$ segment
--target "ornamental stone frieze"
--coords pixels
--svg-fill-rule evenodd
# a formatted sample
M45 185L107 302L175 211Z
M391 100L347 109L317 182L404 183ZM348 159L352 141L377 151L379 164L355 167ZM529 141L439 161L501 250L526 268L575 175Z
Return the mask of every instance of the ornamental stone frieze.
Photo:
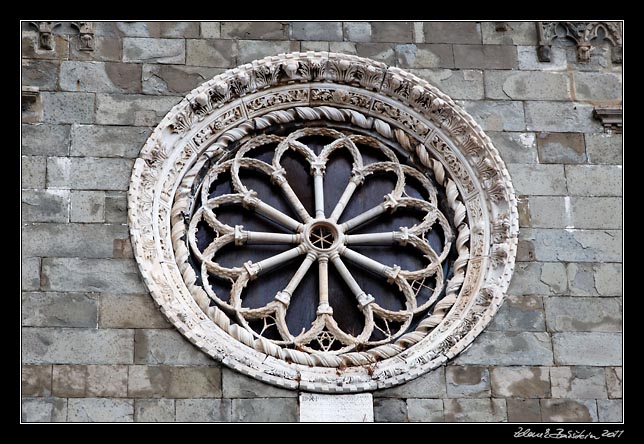
M586 63L590 61L591 50L593 41L607 40L612 46L611 58L614 63L622 63L622 31L621 24L617 22L536 22L538 41L539 46L537 48L538 57L540 62L550 62L550 52L553 41L558 38L567 38L573 40L577 46L577 57L579 62Z

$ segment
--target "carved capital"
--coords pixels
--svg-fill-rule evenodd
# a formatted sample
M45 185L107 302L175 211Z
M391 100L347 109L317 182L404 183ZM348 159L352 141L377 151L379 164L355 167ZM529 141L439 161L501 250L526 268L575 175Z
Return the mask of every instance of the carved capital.
M52 33L54 28L55 28L61 24L60 22L41 21L39 22L29 22L37 29L39 33L39 49L52 50L53 48L53 38Z

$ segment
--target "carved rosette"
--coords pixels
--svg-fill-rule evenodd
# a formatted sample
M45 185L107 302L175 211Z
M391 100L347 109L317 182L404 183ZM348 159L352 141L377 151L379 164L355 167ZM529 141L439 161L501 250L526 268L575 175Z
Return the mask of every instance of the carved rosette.
M306 52L269 57L229 70L196 88L168 113L147 141L134 165L128 196L130 230L134 252L143 278L159 308L181 333L204 352L232 368L263 381L288 388L322 392L357 392L394 386L414 378L438 366L465 349L488 324L502 302L514 267L518 233L518 218L514 191L507 171L496 149L474 120L442 92L410 73L362 57L324 52ZM198 212L209 213L194 202L204 175L250 163L240 153L256 142L269 139L273 130L287 126L306 129L310 124L318 128L335 128L335 134L356 134L406 153L411 166L443 189L452 231L449 275L445 279L441 296L424 317L404 331L389 335L387 341L336 350L311 348L268 339L229 317L238 308L226 306L202 286L199 269L191 265L190 220ZM203 269L234 279L242 275L252 279L259 269L251 264L232 272L211 261L209 255ZM260 199L240 184L240 192L217 199L237 200L247 208L258 208ZM250 234L237 226L230 233L221 225L221 242L244 243ZM391 282L413 275L396 267L386 271ZM279 168L261 166L277 183L282 184ZM366 294L357 300L361 308L373 306ZM403 229L392 237L406 242L409 234ZM311 171L325 166L312 158ZM362 184L361 171L356 172L356 186ZM427 201L428 214L438 215ZM295 240L300 225L293 223ZM289 299L278 295L275 303ZM215 227L219 222L204 216Z

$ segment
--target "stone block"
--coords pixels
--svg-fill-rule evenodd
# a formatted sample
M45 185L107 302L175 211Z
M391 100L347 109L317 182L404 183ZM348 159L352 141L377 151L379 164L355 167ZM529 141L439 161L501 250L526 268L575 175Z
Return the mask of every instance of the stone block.
M396 62L396 56L393 44L385 43L358 43L356 46L356 51L357 55L379 61L391 66L394 66Z
M555 262L551 263L526 263L518 262L515 266L515 270L508 291L509 294L516 295L553 295L565 293L567 289L567 278L566 269L564 264Z
M81 328L38 328L24 327L22 330L23 362L29 364L127 364L133 362L133 330L101 330Z
M125 365L53 365L53 391L54 395L64 397L127 397L128 377L128 367Z
M508 132L493 132L491 131L486 133L490 137L505 163L530 164L538 163L537 154L536 137L534 133Z
M525 117L528 131L561 132L566 133L585 132L592 133L601 131L601 126L598 120L594 119L593 114L593 106L576 102L531 101L525 102Z
M42 60L34 60L22 59L21 76L21 81L22 85L39 87L40 91L50 91L55 90L58 84L58 73L60 65L58 61Z
M21 395L26 396L47 397L51 396L52 380L52 365L23 365L21 375Z
M481 30L483 44L521 45L535 45L538 43L536 27L535 23L531 21L527 22L511 22L504 22L509 26L507 31L496 31L497 22L481 22L480 26Z
M518 194L527 195L567 195L566 182L566 177L564 173L564 167L561 165L508 164L507 167L511 175L513 186Z
M37 257L24 257L21 262L21 287L22 291L38 290L40 287L40 272L41 260Z
M546 299L545 305L548 331L556 332L577 331L622 332L622 306L618 298L555 297Z
M116 35L128 37L177 38L193 38L199 35L199 22L181 22L177 21L161 22L150 22L136 21L134 22L117 22L105 23L106 26L102 29L97 27L97 34L106 35Z
M175 422L175 400L171 399L136 399L135 402L134 418L135 422L146 422L150 423L163 422Z
M485 89L487 98L505 100L571 100L571 90L569 77L563 73L541 72L501 71L490 70L485 72Z
M223 397L228 398L278 398L297 397L298 393L293 390L288 390L267 384L227 368L223 368L222 374L223 386Z
M566 70L567 66L566 50L562 47L554 46L551 49L551 62L543 62L539 61L536 46L517 46L518 60L519 69L523 70L540 71L561 71Z
M597 400L598 418L600 422L605 422L609 423L614 422L623 422L623 400Z
M465 108L465 109L485 131L524 131L526 128L526 124L522 102L514 101L459 101L458 103Z
M155 304L151 296L147 294L102 294L100 297L100 309L99 324L100 328L161 328L170 327L170 325Z
M343 22L344 38L351 42L368 42L372 41L372 26L370 22Z
M612 228L615 229L622 229L622 214L623 204L621 198L605 197L574 197L572 200L572 213L573 225L575 228L598 229Z
M112 157L135 158L137 157L142 146L149 136L151 132L150 128L136 127L120 127L93 125L73 125L71 132L71 156L96 157Z
M141 66L136 64L71 61L65 61L61 63L60 86L61 90L66 91L103 92L108 93L134 93L141 92Z
M70 125L53 125L47 124L29 125L23 124L21 134L21 152L23 155L44 156L65 156L69 154L70 138Z
M622 367L605 367L606 376L606 380L608 396L610 398L622 398Z
M382 42L405 43L413 41L413 22L378 21L371 22L371 41L376 42Z
M582 163L586 163L586 154L583 134L575 133L540 133L537 139L540 163L573 164Z
M107 192L105 198L105 221L108 223L127 223L127 198L124 192L113 192Z
M44 188L46 181L46 158L41 156L21 156L21 182L22 188Z
M622 366L622 334L618 333L598 332L566 332L566 333L553 333L553 343L555 362L560 365L616 366Z
M87 327L96 328L98 320L98 297L88 294L38 292L22 292L22 326L29 327Z
M454 68L454 63L452 46L445 44L402 44L395 46L396 58L397 66L407 69L412 68Z
M446 366L446 375L447 397L490 397L490 388L489 371L486 367L468 366Z
M508 45L459 45L455 44L453 48L454 55L455 68L472 68L489 70L498 69L516 69L518 66L516 46Z
M222 68L197 67L178 65L165 65L145 64L143 67L143 90L144 94L181 95L186 94L201 84L224 71Z
M617 230L586 230L568 229L564 230L548 229L533 229L532 232L536 258L539 261L589 262L622 262L622 232Z
M57 190L41 189L39 190L22 190L22 199L21 203L22 217L22 222L59 222L64 223L69 221L69 196L70 194L68 190Z
M82 292L127 293L141 293L147 291L140 277L135 261L131 259L110 259L66 258L44 258L42 262L42 286L44 290L57 291Z
M127 190L134 161L130 159L83 157L50 157L47 163L47 182L49 187L56 188L88 190Z
M204 366L194 367L154 366L142 365L135 365L129 367L128 396L135 398L154 398L158 397L169 398L218 398L222 396L221 383L221 368Z
M21 418L22 422L30 423L33 422L65 422L67 419L67 399L55 398L22 398Z
M79 92L41 92L43 107L43 121L49 123L93 123L95 115L95 96L93 93Z
M530 216L529 201L527 196L517 196L517 208L519 224L519 228L524 228L531 227L532 224Z
M484 331L465 352L461 353L453 362L459 365L552 365L553 361L552 345L549 334L540 332L500 332Z
M23 253L27 256L55 256L60 257L99 258L113 257L114 239L127 239L129 234L126 226L120 225L86 224L64 224L32 223L23 225Z
M411 398L407 400L407 404L408 418L410 422L444 422L444 415L443 400L439 399L421 399Z
M186 41L186 65L226 68L235 67L238 53L237 41L231 40L203 39L191 39Z
M497 313L488 327L489 331L545 331L545 315L544 315L542 298L538 296L517 296L509 294L506 298L502 306Z
M531 231L527 232L529 233L520 232L519 235L516 260L519 261L535 261L535 255L533 241ZM529 229L523 229L525 230L531 230Z
M410 398L414 397L429 398L440 398L446 396L445 367L440 367L406 383L387 389L374 392L374 398L379 398L383 397L392 398Z
M348 54L357 55L356 43L350 42L327 42L329 45L329 51L334 52L338 52ZM305 51L304 47L313 43L320 43L318 42L309 42L303 41L305 42L301 42L301 51Z
M600 368L586 367L554 367L550 369L550 377L552 385L552 398L588 399L607 398L606 382L604 369Z
M595 422L598 420L595 400L580 400L558 399L540 399L541 406L542 418L543 422Z
M134 401L127 399L89 398L85 398L75 399L73 398L68 400L68 422L133 422L134 412Z
M180 39L137 38L129 38L127 37L123 39L123 62L151 63L172 64L184 64L186 61L186 49L184 41Z
M269 55L292 52L301 50L299 42L291 41L274 41L252 40L240 40L238 42L239 52L237 60L237 64L249 63L254 60L263 58Z
M616 164L621 165L623 162L623 141L621 134L608 134L603 133L599 134L586 134L585 137L586 150L589 162L593 164ZM24 136L24 125L23 127L23 138ZM23 151L24 153L24 144Z
M235 422L297 422L298 418L298 402L297 398L258 398L254 399L232 399L232 411L231 420Z
M434 85L442 91L454 99L459 100L476 100L483 99L484 94L483 79L483 72L476 70L460 70L438 69L410 69L414 74Z
M137 329L135 337L135 363L140 364L148 364L157 365L161 364L176 365L211 365L214 363L212 359L182 336L179 332L172 329L161 330L155 329Z
M529 206L531 226L535 228L565 228L571 225L569 210L570 206L570 200L568 197L548 196L529 196ZM565 207L568 203L568 208Z
M426 43L445 43L468 44L482 44L480 25L475 22L424 22L424 35Z
M221 38L226 39L233 39L237 40L246 39L271 40L282 40L288 38L288 24L284 22L221 22Z
M445 422L507 422L507 409L505 399L444 399L444 412Z
M573 77L576 100L596 102L620 102L622 99L622 75L617 73L605 72L573 72Z
M342 30L342 22L291 22L290 27L291 39L296 40L339 41L343 41Z
M311 51L330 51L330 43L322 41L305 41L300 43L300 49L302 52ZM355 54L355 45L348 42L333 42L336 43L347 43L353 46L354 52Z
M375 399L373 404L374 412L374 422L408 422L407 411L407 405L404 400L396 399L390 399L383 398L379 399Z
M56 60L67 59L69 56L69 36L65 35L53 35L52 41L52 50L41 49L38 42L39 36L34 27L34 31L22 31L21 42L21 56L25 59L51 59Z
M70 222L96 223L104 221L105 205L105 193L102 191L71 191L71 205Z
M231 401L226 399L178 399L176 402L176 422L231 422Z
M550 397L550 392L551 388L550 384L549 369L546 367L493 367L491 370L491 375L492 393L494 397L517 398L539 398Z
M70 60L93 61L97 61L120 62L122 59L122 48L123 44L122 39L118 36L107 38L94 38L94 51L80 51L80 43L77 35L72 35L70 43Z
M539 399L506 399L508 418L508 422L512 422L533 423L542 421Z
M146 126L153 126L157 125L170 109L180 101L180 97L168 96L157 96L126 94L97 94L96 105L96 119L97 123L107 125L123 125Z
M621 196L623 184L622 179L622 165L566 165L565 167L567 186L571 195L576 196Z
M221 39L221 22L214 22L210 21L208 22L200 22L200 31L201 29L200 37L210 39Z

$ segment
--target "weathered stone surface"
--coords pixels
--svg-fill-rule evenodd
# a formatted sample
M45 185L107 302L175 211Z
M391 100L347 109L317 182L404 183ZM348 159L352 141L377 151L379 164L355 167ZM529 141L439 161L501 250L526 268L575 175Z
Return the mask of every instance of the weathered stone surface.
M392 66L396 63L396 56L393 44L387 43L358 43L356 46L356 51L357 55L379 61Z
M467 350L463 352L454 360L454 364L466 365L553 365L553 356L550 337L547 333L535 332L500 332L484 331Z
M23 222L33 221L34 222L68 222L69 218L69 190L54 190L42 189L40 190L22 190L22 199L21 206Z
M115 92L132 93L141 92L141 66L136 64L119 63L86 62L78 61L65 61L61 63L60 88L65 91L108 92Z
M350 42L327 42L329 45L329 51L334 52L338 52L348 54L357 55L357 50L356 43ZM317 42L308 42L304 41L306 42L301 42L301 51L305 51L304 50L305 45Z
M609 228L618 229L622 229L622 214L623 204L621 198L605 197L574 197L572 200L572 215L573 225L575 228L598 229L604 229Z
M444 408L445 422L507 422L507 407L504 399L444 399Z
M45 124L31 125L23 124L21 134L21 151L23 155L44 156L63 156L69 154L70 137L70 125L55 125Z
M45 364L54 363L77 364L125 364L133 362L133 330L100 330L81 328L38 328L24 327L22 330L23 362L30 364Z
M284 22L221 22L221 38L228 39L251 39L274 40L288 39L288 24Z
M601 131L599 121L593 118L593 106L576 102L531 101L525 102L525 117L528 131L563 132L589 132L589 133Z
M58 79L59 62L55 61L41 60L28 60L22 59L21 80L23 86L36 86L42 91L49 91L57 89Z
M535 257L534 246L533 242L534 240L531 229L525 227L519 234L517 249L517 253L516 260L519 261L529 262L530 261L535 261Z
M290 25L291 38L294 40L314 40L337 41L342 41L342 22L291 22Z
M561 165L536 165L508 164L507 166L512 178L513 185L517 193L528 195L566 195L566 177L564 174L564 167Z
M150 37L157 38L161 37L170 38L192 38L198 36L199 32L199 22L180 22L176 21L164 22L159 21L153 22L134 21L132 22L96 22L96 34L101 36L112 37Z
M40 287L40 267L41 265L40 258L36 257L23 257L21 263L21 287L22 291L38 290Z
M483 78L482 72L477 70L460 70L438 69L409 69L415 74L434 85L454 99L475 100L482 99L484 95Z
M134 410L134 400L125 399L89 398L75 399L73 398L68 400L68 422L133 422Z
M41 92L43 107L43 121L49 123L94 123L95 95L91 93L81 92Z
M127 223L127 199L124 192L107 191L105 198L105 222L110 223Z
M235 422L296 422L298 415L298 404L296 398L259 398L255 399L232 399L232 413L231 420Z
M238 53L237 41L229 40L218 40L192 39L186 41L186 64L188 65L227 68L235 66Z
M445 44L403 44L395 46L397 66L405 69L414 68L454 68L454 63L452 46Z
M609 367L605 369L606 375L606 380L608 395L609 398L622 398L622 367Z
M330 46L330 42L320 41L305 41L300 43L300 48L302 52L311 51L329 51ZM347 43L351 44L351 42L333 42L336 43ZM353 45L354 52L355 54L355 45Z
M598 414L598 418L600 422L623 422L623 400L597 400Z
M618 333L598 332L566 332L566 333L553 333L553 343L555 362L560 365L579 365L602 366L618 366L622 365L622 334Z
M617 230L584 230L568 229L564 230L546 229L533 229L532 232L536 258L539 261L589 262L620 262L622 258L622 232Z
M542 398L550 396L550 384L549 369L546 367L492 367L491 372L492 393L494 397L521 398Z
M509 28L507 31L496 31L497 22L481 22L482 44L525 45L535 45L538 43L536 27L534 22L506 22Z
M134 127L118 127L94 125L73 125L71 132L72 139L71 146L71 156L110 157L115 157L136 158L142 146L149 136L151 132L150 128Z
M376 42L387 42L402 43L411 42L413 39L413 26L412 22L401 22L381 21L371 22L371 41Z
M299 398L299 422L317 423L324 422L374 422L373 397L371 393L347 394L329 394L307 393L300 393Z
M113 248L114 239L128 239L128 227L121 225L83 224L64 224L32 223L23 225L23 253L27 256L89 257L100 258L111 257L113 253Z
M424 22L424 34L426 43L449 43L472 44L478 44L482 43L480 25L475 22Z
M565 293L567 288L567 278L565 265L560 263L522 263L520 262L515 264L515 269L508 292L509 294L518 295L529 295L533 294L542 295L552 295Z
M375 399L373 403L374 413L374 422L408 422L407 411L407 405L404 400L398 399L389 399L384 398L380 399Z
M485 131L524 131L526 128L526 124L522 102L514 101L464 101L460 103L465 109Z
M612 264L608 263L604 264L582 263L569 263L567 267L570 294L574 296L620 296L622 293L622 277L621 264Z
M598 101L603 101L618 102L622 100L622 74L606 72L574 72L573 77L575 92L575 96L577 100L597 102Z
M485 89L487 98L506 100L571 100L571 90L569 77L563 73L540 72L502 71L489 70L485 72Z
M32 59L67 59L69 55L69 36L65 35L53 35L53 41L52 50L41 49L38 42L39 36L35 29L32 31L22 31L21 48L21 54L23 58Z
M446 373L447 397L490 397L490 389L489 372L486 367L468 366L446 366Z
M42 286L44 290L80 292L84 291L97 292L130 293L142 293L146 290L140 277L134 260L113 259L63 258L43 258L42 263Z
M53 391L54 395L64 397L127 397L128 375L128 367L125 365L55 365L53 368Z
M568 190L572 196L622 196L622 165L566 165L565 167Z
M519 228L530 227L532 225L530 216L529 201L527 196L523 196L519 195L517 198L517 208L519 223Z
M343 28L345 39L351 42L368 42L372 41L372 28L370 22L343 22Z
M583 134L575 133L540 133L537 139L540 163L574 164L586 162L586 155Z
M284 389L271 385L262 382L237 372L228 368L223 368L222 374L223 386L223 397L228 398L278 398L297 397L298 393L293 390Z
M516 69L518 65L516 47L511 45L454 45L453 49L454 54L455 68L497 69Z
M506 399L508 418L508 422L519 422L528 423L541 422L542 420L539 399Z
M45 173L46 171L46 158L41 156L21 156L21 180L22 188L44 188L46 179Z
M67 419L67 399L55 398L22 398L22 413L21 418L23 422L65 422Z
M139 365L133 365L129 369L128 396L136 398L153 398L157 397L172 398L216 398L222 396L221 383L221 370L217 367L200 366L196 367L155 366Z
M104 205L105 201L105 193L101 191L71 191L71 205L70 222L81 222L85 223L100 222L104 222L104 217L105 209Z
M135 363L140 364L151 364L156 365L160 364L177 365L206 365L213 364L213 360L187 340L177 331L173 329L162 330L154 329L138 329L135 335Z
M180 99L173 96L155 96L128 94L97 94L96 105L96 120L98 124L115 125L155 126Z
M118 37L104 38L94 38L94 51L84 51L80 50L79 36L75 35L71 35L69 60L96 61L101 61L120 62L122 59L122 39Z
M110 158L78 157L50 157L47 163L47 180L50 187L70 189L93 190L97 189L108 190L127 190L134 161L130 159Z
M38 292L22 292L22 325L33 327L96 327L98 319L98 300L96 296L87 294Z
M605 375L604 369L600 368L586 367L554 367L550 369L550 375L552 386L552 398L559 398L588 399L607 398Z
M586 134L585 139L586 149L588 157L589 163L596 164L623 164L623 149L622 134ZM24 136L24 125L23 127L23 138Z
M186 48L183 40L177 39L136 38L123 38L123 62L153 63L172 64L182 64L186 62Z
M143 92L146 94L156 94L169 95L186 94L196 87L220 73L224 70L221 68L195 67L179 65L165 65L145 64L143 67Z
M529 196L529 205L531 226L535 228L562 228L570 226L570 214L566 212L566 200L568 200L568 211L570 206L570 201L568 197L546 196Z
M551 62L540 62L538 59L537 50L537 46L517 46L519 69L523 70L540 71L556 71L565 70L567 67L566 53L565 48L554 46L551 49Z
M560 298L548 298L545 302L546 315L548 330L553 332L574 331L591 331L618 332L622 330L622 307L618 298L600 298L562 297Z
M254 60L263 58L270 54L288 53L289 52L300 51L299 42L289 41L273 41L251 40L241 40L238 42L239 52L237 60L237 64L249 63Z
M487 328L491 331L545 331L545 315L544 315L542 298L538 296L523 296L507 295L503 305Z
M134 422L175 422L175 400L171 399L135 399Z
M432 371L401 385L391 388L374 392L374 398L384 397L393 398L410 398L414 397L431 398L438 398L446 395L445 368L440 367Z
M444 422L444 417L443 400L439 399L421 399L409 398L407 402L408 418L410 422Z
M542 420L545 422L595 422L598 420L595 400L541 399Z
M52 365L23 365L21 375L21 396L30 396L47 397L51 395L52 379Z
M231 422L231 401L226 399L178 399L176 402L176 422Z
M505 163L510 163L533 164L538 162L537 157L536 137L534 133L528 133L496 132L490 131L486 133L490 137Z
M170 325L156 306L152 298L147 294L102 294L100 297L100 307L99 326L102 328L161 328L170 327Z

